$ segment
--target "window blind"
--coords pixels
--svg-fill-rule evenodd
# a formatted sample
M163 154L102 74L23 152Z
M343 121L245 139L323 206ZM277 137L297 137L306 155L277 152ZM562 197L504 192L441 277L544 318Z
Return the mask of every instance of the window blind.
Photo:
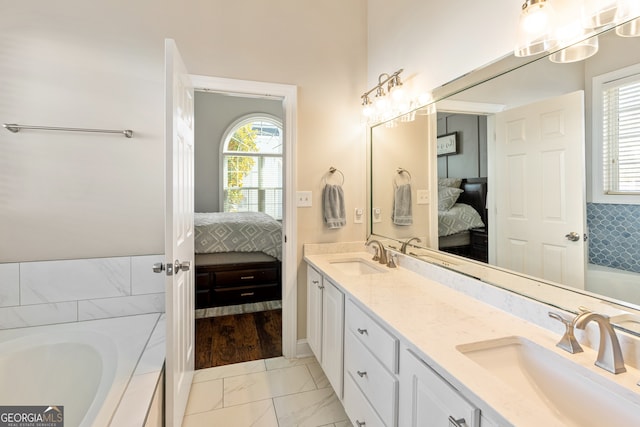
M640 73L624 78L603 84L603 165L604 189L606 194L640 194Z

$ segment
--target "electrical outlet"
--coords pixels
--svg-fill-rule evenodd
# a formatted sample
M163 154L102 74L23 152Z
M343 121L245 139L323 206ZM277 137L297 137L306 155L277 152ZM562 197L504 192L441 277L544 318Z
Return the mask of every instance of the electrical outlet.
M297 207L311 207L312 205L312 192L310 191L298 191L296 192L297 202Z
M372 220L373 223L378 223L382 222L382 217L381 208L375 208L371 211L373 211Z
M354 223L363 223L363 216L364 212L362 208L355 208L354 217Z
M419 205L429 204L429 200L430 196L429 194L429 190L425 190L423 189L421 190L417 190L417 202L415 202Z

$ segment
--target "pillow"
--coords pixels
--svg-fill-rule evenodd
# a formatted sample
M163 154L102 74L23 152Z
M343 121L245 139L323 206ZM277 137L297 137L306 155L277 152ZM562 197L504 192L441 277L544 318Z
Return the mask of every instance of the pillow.
M438 181L438 186L444 187L459 188L461 184L462 180L461 178L439 178Z
M463 190L456 188L438 186L438 211L447 211L455 204Z

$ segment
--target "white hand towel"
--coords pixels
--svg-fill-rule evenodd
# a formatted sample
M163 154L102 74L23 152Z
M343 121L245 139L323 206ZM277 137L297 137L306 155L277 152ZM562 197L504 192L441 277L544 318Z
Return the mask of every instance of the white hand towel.
M343 188L339 185L326 184L323 190L322 200L323 204L322 208L324 221L330 229L340 228L346 225L346 220Z
M410 183L397 186L394 193L394 204L392 214L392 220L395 225L405 226L408 225L412 225L412 208L411 187Z

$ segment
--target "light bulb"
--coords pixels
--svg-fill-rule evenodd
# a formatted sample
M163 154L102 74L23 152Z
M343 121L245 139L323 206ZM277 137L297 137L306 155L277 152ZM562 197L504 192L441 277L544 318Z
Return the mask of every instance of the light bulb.
M514 51L515 56L528 56L537 54L553 48L556 44L555 35L553 29L555 22L555 12L547 0L527 0L523 5L520 17L516 47Z
M374 110L373 106L369 103L369 104L364 105L362 109L362 114L363 116L368 118L372 116L374 112Z
M583 24L586 28L598 28L615 22L618 14L618 0L585 0L582 8Z

